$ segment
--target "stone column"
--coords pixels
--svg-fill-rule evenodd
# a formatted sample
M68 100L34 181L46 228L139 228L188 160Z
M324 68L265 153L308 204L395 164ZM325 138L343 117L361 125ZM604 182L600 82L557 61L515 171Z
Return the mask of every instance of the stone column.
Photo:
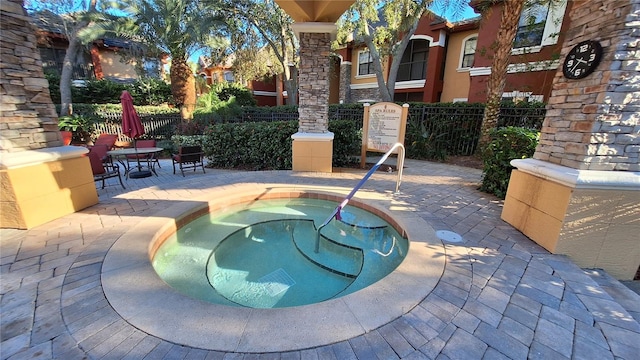
M0 46L1 50L0 59L0 152L12 152L63 145L57 123L57 115L49 94L48 83L44 76L40 55L36 47L37 41L35 34L35 29L23 9L21 0L2 0L2 19L0 23Z
M511 163L518 169L513 172L501 217L550 251L570 256L579 266L603 268L619 279L632 279L640 265L640 166L639 162L640 144L640 10L640 0L621 1L591 0L573 2L569 14L571 22L561 53L561 61L577 43L586 40L598 40L603 48L603 58L595 71L584 79L574 80L565 78L560 67L555 77L539 144L532 159L515 160Z
M21 0L1 0L0 27L0 194L0 227L28 229L97 203L98 199L90 165L87 157L83 156L88 150L82 147L63 146L58 126L58 118L49 94L48 83L44 76L36 41L35 30L23 8Z
M342 103L352 103L351 96L351 79L352 63L348 61L341 61L340 68L340 91L339 98Z
M333 133L328 131L328 105L330 85L329 78L331 42L336 30L336 25L332 23L294 23L294 30L300 42L299 99L299 131L292 136L293 166L293 171L308 171L331 172L332 168Z

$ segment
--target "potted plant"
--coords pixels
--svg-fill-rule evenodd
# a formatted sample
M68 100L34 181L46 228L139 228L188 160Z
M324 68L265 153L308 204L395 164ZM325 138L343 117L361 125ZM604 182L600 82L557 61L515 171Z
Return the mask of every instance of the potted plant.
M65 116L59 117L58 126L62 133L63 141L65 141L65 145L69 145L69 143L75 143L86 144L90 139L90 132L88 131L91 125L92 121L88 117L81 115L74 115L69 116ZM68 136L68 132L71 132L71 136L68 144L64 138Z

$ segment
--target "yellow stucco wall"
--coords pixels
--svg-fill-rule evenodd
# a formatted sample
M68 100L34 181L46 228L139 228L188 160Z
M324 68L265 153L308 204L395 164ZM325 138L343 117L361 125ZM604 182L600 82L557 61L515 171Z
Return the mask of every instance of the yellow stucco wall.
M102 67L103 74L105 78L112 78L112 77L124 79L133 79L138 77L138 76L135 70L136 62L132 61L128 63L123 62L120 54L113 51L99 51L100 62Z
M460 61L463 49L462 46L465 39L472 35L477 34L477 30L467 31L450 34L446 58L444 77L444 84L440 102L451 102L455 99L468 98L470 83L469 69L460 70Z
M640 242L637 237L640 232L640 191L613 189L576 189L533 175L515 169L512 173L501 217L531 239L552 253L568 255L581 268L602 268L618 279L625 280L632 279L640 265Z
M377 84L377 79L375 74L357 77L358 71L358 57L359 51L366 50L366 46L361 48L354 48L352 51L352 57L353 61L352 65L351 84L363 84L372 83ZM386 80L388 73L388 67L387 60L383 60L383 72Z
M25 166L11 166L0 169L1 198L0 203L0 227L7 228L29 229L39 225L98 203L98 197L89 161L85 155L56 160L33 163Z
M297 133L292 136L293 140L292 145L292 171L311 171L332 173L333 140L333 133L330 137L318 138L314 137L313 135Z

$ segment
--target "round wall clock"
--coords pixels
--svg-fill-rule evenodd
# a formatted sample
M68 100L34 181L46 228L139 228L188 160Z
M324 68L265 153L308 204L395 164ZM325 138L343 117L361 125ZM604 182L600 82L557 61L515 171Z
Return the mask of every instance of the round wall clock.
M563 73L566 78L573 79L580 79L585 77L595 70L601 59L602 55L602 47L597 41L590 40L581 42L572 48L565 58L563 65Z

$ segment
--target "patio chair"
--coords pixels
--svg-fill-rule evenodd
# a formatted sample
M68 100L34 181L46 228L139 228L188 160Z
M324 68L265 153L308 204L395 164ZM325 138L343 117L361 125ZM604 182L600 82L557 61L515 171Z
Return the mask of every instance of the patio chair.
M123 183L120 172L119 166L117 164L106 162L108 163L103 162L99 150L95 150L98 149L105 148L107 145L98 145L90 148L88 154L94 179L94 181L102 181L102 189L106 188L105 187L105 179L111 178L118 177L121 186L126 189Z
M172 154L172 160L173 172L175 175L175 167L177 163L184 178L184 169L188 169L193 168L195 172L198 167L202 167L203 173L206 173L204 168L204 164L203 160L204 156L201 146L180 146L179 149L178 154Z
M112 163L111 157L106 153L110 150L107 145L101 144L97 144L99 145L94 145L90 147L89 148L90 153L93 153L97 155L101 162L110 164L111 163Z
M107 151L114 149L115 144L118 138L118 134L108 134L104 133L99 135L94 144L88 147L90 149L96 148L101 156L101 159L103 162L112 163L111 157L107 155Z
M159 161L160 160L156 157L156 153L146 153L148 154L128 155L126 157L129 169L131 167L131 163L135 163L137 166L138 159L143 162L147 162L148 167L152 168L151 164L154 163L160 168L161 168ZM156 147L156 140L152 139L147 140L137 140L136 145L137 148L149 148Z
M109 134L103 133L98 136L93 145L93 146L100 145L106 145L109 151L113 149L118 138L118 134Z

